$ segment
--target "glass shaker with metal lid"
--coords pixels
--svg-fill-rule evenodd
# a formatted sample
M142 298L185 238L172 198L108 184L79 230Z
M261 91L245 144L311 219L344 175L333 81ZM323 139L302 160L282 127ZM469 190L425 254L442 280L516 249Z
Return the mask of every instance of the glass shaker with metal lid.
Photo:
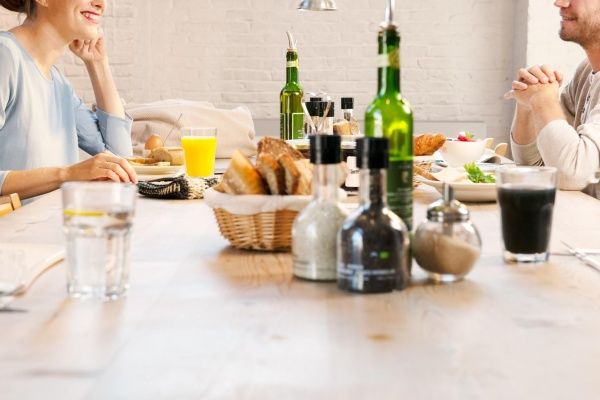
M477 229L470 220L470 214L466 206L453 198L453 190L450 185L444 183L444 194L443 199L436 201L429 206L427 213L427 220L420 224L415 234L413 242L413 254L416 261L427 273L431 280L440 283L447 283L459 280L471 271L481 252L481 240Z

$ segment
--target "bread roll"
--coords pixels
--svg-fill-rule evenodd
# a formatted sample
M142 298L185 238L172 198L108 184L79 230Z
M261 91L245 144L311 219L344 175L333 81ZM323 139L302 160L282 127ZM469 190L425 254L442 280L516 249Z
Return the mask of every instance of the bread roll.
M225 193L242 195L247 194L267 194L267 190L260 174L251 163L240 151L236 150L233 154L229 165L223 176L221 186Z
M436 134L423 134L418 136L414 138L414 155L419 156L427 155L431 155L443 146L446 140L445 134L438 133Z
M159 147L151 151L151 157L157 161L166 162L170 162L173 166L184 165L184 153L182 147Z

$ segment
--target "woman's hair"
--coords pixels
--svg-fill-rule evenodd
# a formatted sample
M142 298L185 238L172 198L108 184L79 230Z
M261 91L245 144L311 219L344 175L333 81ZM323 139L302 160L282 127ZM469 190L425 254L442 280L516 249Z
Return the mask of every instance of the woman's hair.
M0 0L0 6L1 6L11 11L28 14L26 15L31 16L34 14L36 7L36 0Z

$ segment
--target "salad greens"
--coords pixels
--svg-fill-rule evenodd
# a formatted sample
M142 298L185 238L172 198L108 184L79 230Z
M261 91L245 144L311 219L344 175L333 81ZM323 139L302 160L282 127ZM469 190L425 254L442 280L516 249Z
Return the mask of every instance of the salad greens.
M464 164L464 168L467 173L468 179L474 183L495 183L497 178L492 174L486 174L473 162L471 163Z

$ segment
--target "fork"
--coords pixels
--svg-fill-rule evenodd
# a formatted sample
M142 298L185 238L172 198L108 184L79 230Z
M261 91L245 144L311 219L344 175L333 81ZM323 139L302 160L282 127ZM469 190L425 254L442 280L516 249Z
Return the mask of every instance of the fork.
M593 259L589 256L589 253L585 253L580 250L582 249L577 249L571 246L564 241L561 241L566 248L581 261L598 272L600 272L600 262Z

